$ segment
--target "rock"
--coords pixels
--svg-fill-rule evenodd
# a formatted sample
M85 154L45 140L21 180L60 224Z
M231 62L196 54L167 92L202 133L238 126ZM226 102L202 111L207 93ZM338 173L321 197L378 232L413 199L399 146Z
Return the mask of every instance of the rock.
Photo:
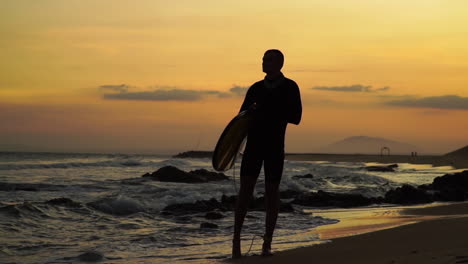
M189 173L194 174L206 179L206 181L213 181L228 180L229 178L225 175L223 173L211 172L205 169L197 169L199 170L194 170L189 172Z
M205 222L200 224L200 229L217 229L218 227L218 225L211 223Z
M186 172L172 166L165 166L156 171L151 174L146 173L141 177L148 177L154 180L164 182L170 182L193 183L202 183L206 182L215 181L225 180L230 179L222 173L210 172L203 169L191 171L192 172Z
M202 212L219 211L234 211L236 202L236 196L227 196L223 195L220 202L213 198L209 200L200 200L193 203L172 204L167 206L160 212L164 215L176 215L198 213ZM264 196L256 198L253 198L249 205L248 209L252 211L265 211L264 204ZM293 212L294 210L291 204L282 202L280 204L280 212Z
M393 165L383 166L368 166L363 168L367 170L368 171L385 172L394 172L397 167L398 169L398 164L391 164Z
M468 170L457 173L451 174L447 174L443 176L435 178L429 188L435 191L435 199L439 201L463 201L468 199Z
M226 217L224 215L218 212L208 212L207 214L206 212L205 218L210 220L214 220L219 219Z
M399 187L393 190L388 191L385 195L385 202L395 204L402 204L406 205L411 204L417 204L433 202L432 196L422 188L417 188L410 185L404 185L401 187Z
M178 154L173 156L175 158L211 158L213 154L213 151L189 151L185 152L179 153Z
M78 258L80 261L87 262L98 262L103 260L104 258L103 254L99 252L93 251L89 251L91 252L86 252L78 256Z
M292 190L287 190L283 191L280 191L280 198L283 199L290 199L295 197L300 194L301 194L301 192Z
M306 193L297 196L291 203L305 206L322 207L340 207L345 208L370 205L379 202L379 200L375 198L368 198L358 194L348 194L330 193L322 191Z
M166 206L163 210L163 214L185 214L192 213L207 212L217 210L221 210L225 209L222 203L218 202L215 198L211 198L213 199L207 200L196 201L195 203L191 203L173 204Z
M297 175L292 177L292 178L299 179L312 179L314 176L313 175L309 173L310 174L301 175Z

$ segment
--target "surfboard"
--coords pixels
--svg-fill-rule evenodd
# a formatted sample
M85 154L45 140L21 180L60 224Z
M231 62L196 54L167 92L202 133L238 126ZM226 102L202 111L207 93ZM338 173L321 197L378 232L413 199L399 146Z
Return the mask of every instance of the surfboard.
M240 149L247 137L249 124L252 118L251 113L246 110L241 112L230 121L222 133L217 143L213 154L212 161L213 168L217 171L223 172L228 170L232 168L235 162Z

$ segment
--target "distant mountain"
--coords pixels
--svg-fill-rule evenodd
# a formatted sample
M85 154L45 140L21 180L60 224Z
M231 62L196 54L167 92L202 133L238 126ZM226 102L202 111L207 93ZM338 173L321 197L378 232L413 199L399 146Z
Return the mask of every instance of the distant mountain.
M365 136L352 136L354 137L349 137L331 144L322 148L320 152L329 153L358 154L380 154L383 147L386 147L390 149L390 154L411 154L411 152L419 152L422 150L420 148L410 144L404 143L382 138L371 137Z
M448 153L443 156L456 157L468 157L468 145L464 147L449 153Z

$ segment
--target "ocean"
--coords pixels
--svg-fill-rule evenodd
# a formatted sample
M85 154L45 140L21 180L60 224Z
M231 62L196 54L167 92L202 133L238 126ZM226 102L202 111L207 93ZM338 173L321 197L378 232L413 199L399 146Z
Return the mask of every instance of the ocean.
M230 256L231 238L233 227L233 212L220 212L225 217L215 220L207 220L204 213L193 213L170 215L160 213L166 206L181 203L192 203L198 200L220 199L224 195L234 195L238 186L238 167L226 173L230 180L198 184L162 182L141 179L143 174L153 172L162 167L170 165L185 171L200 169L212 170L210 159L180 159L159 155L94 154L60 153L22 153L0 152L0 263L74 263L94 258L104 263L201 263L225 259ZM369 197L383 196L387 190L406 184L417 185L431 183L435 177L459 171L449 167L433 167L429 165L399 164L395 172L369 172L363 168L380 163L312 162L286 161L280 190L291 190L305 192L320 190L341 193L357 193ZM318 226L336 224L338 219L328 219L309 213L311 208L294 205L295 212L279 214L273 247L283 250L305 246L323 242L314 230ZM243 253L247 252L253 238L252 254L258 254L262 241L254 236L263 234L264 222L264 212L249 212L243 232ZM263 175L260 176L255 193L262 194L264 186ZM201 224L206 222L217 224L218 228L200 228ZM293 176L311 174L313 178L299 178ZM93 207L89 203L100 204Z

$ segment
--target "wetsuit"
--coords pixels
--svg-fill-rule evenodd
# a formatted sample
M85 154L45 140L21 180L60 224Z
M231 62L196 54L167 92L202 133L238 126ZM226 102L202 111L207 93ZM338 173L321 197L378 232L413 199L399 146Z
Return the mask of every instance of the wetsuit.
M286 128L288 123L299 124L301 119L302 109L299 87L293 80L291 80L282 76L273 81L267 79L257 82L250 87L241 106L241 111L249 109L255 102L256 108L253 112L253 120L249 128L248 133L247 142L242 161L241 170L241 177L258 177L263 163L264 163L265 181L270 182L279 183L282 175L284 160L284 144Z

